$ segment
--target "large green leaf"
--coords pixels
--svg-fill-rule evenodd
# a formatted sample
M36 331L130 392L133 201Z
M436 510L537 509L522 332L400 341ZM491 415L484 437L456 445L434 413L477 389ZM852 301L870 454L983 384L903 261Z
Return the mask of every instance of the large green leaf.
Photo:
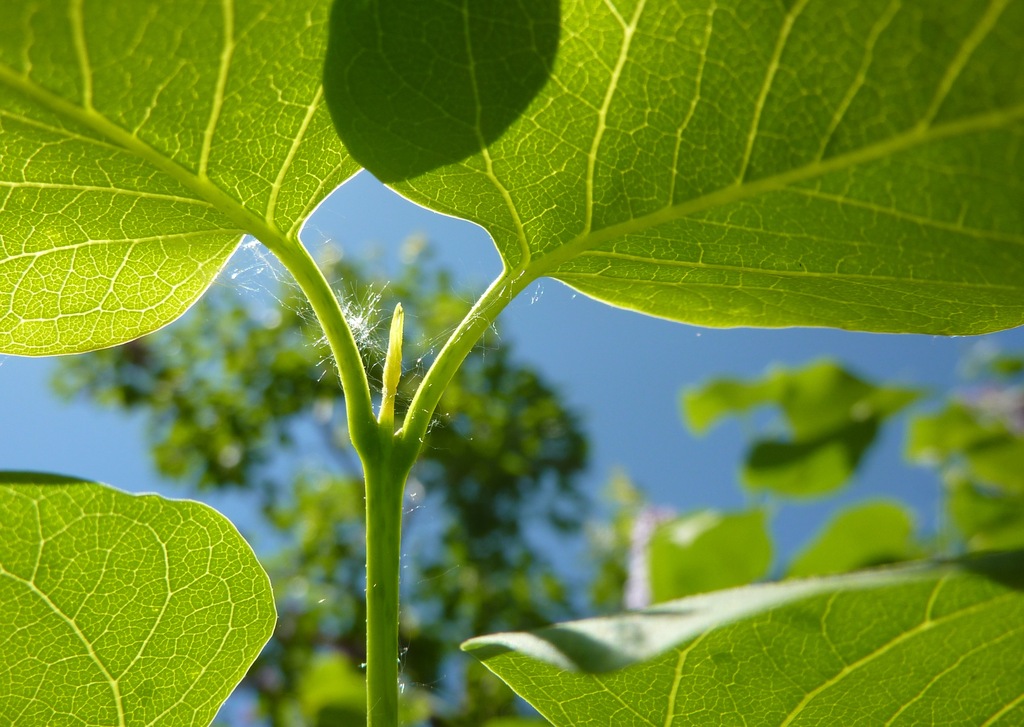
M48 475L0 473L0 520L3 524L0 558L0 723L15 725L163 725L208 724L270 636L276 619L270 582L247 543L224 517L200 503L126 494L97 484Z
M706 325L825 325L868 330L974 334L1024 323L1024 75L1016 72L1024 49L1024 3L1019 0L829 2L758 0L565 0L560 7L561 35L553 61L547 45L553 3L367 2L336 3L325 89L340 131L360 162L417 202L478 222L490 232L507 266L505 292L516 292L537 276L550 275L597 299L659 316ZM504 97L495 85L520 77ZM501 32L521 40L515 45L500 42Z
M28 355L64 353L110 346L154 330L179 316L209 285L245 233L269 243L294 236L313 207L357 168L339 145L322 101L321 77L328 0L248 0L168 2L157 0L68 0L61 2L6 0L0 8L0 352Z
M1024 554L1015 553L933 566L921 565L852 575L751 587L692 597L646 611L555 626L537 632L501 634L474 639L463 645L557 726L702 725L820 725L1021 724L1024 711Z

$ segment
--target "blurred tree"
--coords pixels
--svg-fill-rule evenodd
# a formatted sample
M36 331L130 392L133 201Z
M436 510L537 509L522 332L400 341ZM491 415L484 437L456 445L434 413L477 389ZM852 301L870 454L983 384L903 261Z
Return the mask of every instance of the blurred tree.
M237 488L254 494L280 546L265 561L278 594L279 623L274 637L246 680L273 725L346 725L359 723L365 706L360 669L365 647L363 496L357 459L347 445L341 392L300 295L288 287L245 299L226 285L212 289L187 317L156 335L121 347L63 360L54 382L59 392L145 415L156 467L163 475L204 488ZM469 636L497 630L530 628L575 614L546 551L556 539L578 533L588 510L575 481L586 463L587 443L576 417L536 372L515 360L513 346L506 340L499 349L478 348L447 391L408 494L402 633L407 720L440 725L482 725L495 716L516 714L512 691L460 656L456 645ZM454 290L447 274L436 266L422 240L407 241L402 271L390 278L369 263L348 260L337 247L328 247L320 262L329 280L336 281L372 377L381 375L388 312L400 301L419 318L406 318L405 369L397 407L401 409L431 361L437 343L461 318L472 295Z

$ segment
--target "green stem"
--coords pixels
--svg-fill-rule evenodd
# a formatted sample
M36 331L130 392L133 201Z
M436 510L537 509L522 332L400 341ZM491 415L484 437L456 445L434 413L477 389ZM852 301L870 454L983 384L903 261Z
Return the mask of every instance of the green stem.
M377 425L363 361L354 338L335 295L317 265L303 245L294 237L260 238L291 273L307 298L322 327L337 365L345 397L348 426L353 445L364 463L375 457L379 443L377 436Z
M399 456L405 461L414 461L422 447L426 432L443 392L475 345L505 307L528 285L538 276L517 271L505 270L482 295L449 338L418 387L407 413L404 425L399 435Z
M278 238L270 248L293 275L316 313L335 357L345 394L350 436L363 464L365 478L367 573L366 601L367 611L367 650L366 663L368 727L397 727L399 692L399 588L403 487L416 456L400 458L396 450L393 417L394 397L401 371L402 307L396 306L387 360L379 425L374 413L365 368L350 329L333 292L307 251L295 240Z
M399 598L400 550L403 492L409 468L396 468L391 449L393 433L381 429L382 457L365 467L367 574L366 594L367 616L367 646L366 671L368 707L367 727L398 727L399 671Z

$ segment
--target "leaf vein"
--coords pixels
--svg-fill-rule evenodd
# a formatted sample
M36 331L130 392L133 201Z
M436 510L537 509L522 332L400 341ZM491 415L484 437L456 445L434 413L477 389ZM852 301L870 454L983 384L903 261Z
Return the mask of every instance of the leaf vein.
M25 188L52 190L106 193L131 197L205 206L209 208L213 207L208 201L192 197L120 188L116 187L106 187L91 185L55 183L43 182L18 182L0 181L0 188L18 189Z
M93 239L61 245L52 246L42 250L36 250L8 255L0 258L0 262L5 263L20 259L37 259L52 254L71 251L96 245L117 244L133 244L145 242L160 242L172 240L184 240L192 238L202 238L212 234L246 234L241 230L234 230L219 228L212 229L119 239Z
M83 0L71 0L69 7L69 17L75 54L81 75L82 87L82 104L84 108L92 110L93 106L93 99L92 72L85 32L83 13Z
M1004 640L1024 631L1024 624L1001 634L993 640L980 643L968 650L961 653L957 659L933 676L919 691L915 696L900 707L885 723L885 727L893 725L905 712L922 699L931 688L937 685L942 678L962 665L964 661L978 652L995 646Z
M113 677L89 640L73 618L64 613L50 598L33 583L24 579L9 571L0 564L0 575L22 584L41 600L51 611L68 625L85 648L91 661L95 664L110 685L118 717L118 726L122 727L126 724L123 701L118 680Z
M926 128L932 124L946 98L976 49L988 35L1010 0L992 0L975 26L965 39L950 63L936 90L934 97L919 123L919 127Z
M284 179L293 164L299 148L306 134L313 116L318 109L323 96L323 90L322 85L318 85L313 99L307 107L298 131L295 136L271 188L265 217L269 225L275 225L275 217L276 209Z
M199 162L198 176L204 179L208 177L207 171L212 147L212 143L218 121L224 104L227 81L235 47L234 32L234 0L221 0L224 39L221 51L217 79L208 120L204 133Z
M675 199L675 191L679 173L679 161L683 136L691 123L701 99L703 79L707 64L708 56L714 23L714 14L718 7L716 1L712 0L708 7L704 34L701 44L699 58L694 84L694 94L687 112L677 130L672 162L672 172L669 186L668 205L674 204Z
M592 250L584 253L579 257L599 257L655 265L697 270L715 270L792 278L804 278L841 279L845 281L861 281L865 284L884 282L908 283L929 286L956 286L966 289L977 288L983 290L1001 289L1011 291L1020 291L1020 286L1005 284L977 283L962 281L950 281L916 278L906 278L873 274L843 273L838 272L826 273L804 270L799 271L691 261L658 259L610 251ZM569 270L559 273L559 277L569 276L590 277L609 277L603 274ZM643 283L676 285L677 283L644 279Z
M787 727L809 704L813 699L838 683L855 671L881 657L893 649L926 631L944 623L994 607L1000 602L1013 597L1014 593L1004 593L988 600L951 612L945 616L935 619L927 619L877 647L848 665L807 693L780 724L780 727Z
M800 195L833 202L839 204L868 210L894 218L904 220L935 229L961 234L981 240L996 240L1016 244L1024 245L1024 236L966 226L960 223L954 223L946 222L870 202L822 192L815 189L800 187L791 187L789 191Z
M855 76L834 113L827 130L823 135L816 158L820 161L824 157L827 148L853 101L863 86L867 76L867 72L873 59L875 46L879 37L890 24L902 5L902 0L890 0L889 4L873 25L867 37L861 63Z
M798 0L788 12L779 30L773 52L768 64L763 82L756 101L741 163L735 182L735 186L742 185L747 173L755 141L759 130L761 117L776 74L780 65L780 60L795 22L810 0Z
M701 634L683 649L680 650L673 676L672 685L668 697L668 706L664 723L664 727L670 727L675 717L675 708L678 697L678 691L682 678L682 674L685 663L688 656L704 639L710 631L706 631Z
M652 727L657 727L650 717L639 712L634 706L630 704L620 696L614 690L610 688L600 679L595 676L594 681L601 689L612 697L616 701L620 703L625 710L633 714L639 719Z
M979 725L979 727L990 727L1023 703L1024 703L1024 692L1014 699L1010 701L997 711L984 722Z
M516 263L516 269L523 270L529 265L532 255L522 220L517 207L508 188L497 176L487 142L483 133L482 122L483 107L480 98L480 92L471 31L469 0L463 0L462 4L463 34L471 86L474 99L474 132L485 166L486 177L497 190L510 214L516 232L521 259Z
M1008 108L976 115L941 125L934 125L924 129L916 127L898 135L840 156L818 161L745 184L729 186L677 204L666 206L656 211L596 230L582 232L556 250L538 259L531 272L533 280L587 250L619 237L644 231L713 208L741 201L766 193L785 189L797 183L867 163L935 141L997 129L1004 125L1024 119L1024 103Z
M628 24L624 23L616 8L605 0L606 4L623 26L623 38L602 103L598 110L596 127L587 157L587 168L586 172L583 235L592 229L593 217L595 176L599 149L607 126L607 116L618 86L640 18L646 5L646 0L639 1Z

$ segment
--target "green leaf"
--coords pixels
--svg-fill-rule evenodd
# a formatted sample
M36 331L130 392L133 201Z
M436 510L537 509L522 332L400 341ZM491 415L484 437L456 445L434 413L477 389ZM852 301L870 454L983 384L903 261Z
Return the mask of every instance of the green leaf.
M912 514L902 505L895 502L877 501L844 508L828 523L811 544L794 559L787 574L791 577L800 577L848 572L863 568L912 559L920 554L913 542L914 523Z
M1008 493L978 486L968 480L958 479L951 484L947 505L951 518L964 537L968 549L972 551L1001 550L1024 548L1024 495Z
M548 80L559 39L559 0L532 0L510 3L490 3L485 12L456 3L392 0L385 3L336 2L331 17L331 39L325 64L325 89L335 125L351 153L383 181L392 182L411 178L466 158L497 139L518 118Z
M767 576L772 560L772 543L768 532L766 515L761 509L742 513L726 514L704 510L661 524L655 531L649 544L648 561L652 599L656 603L694 594L747 584Z
M154 495L134 496L97 484L50 475L0 473L0 519L5 525L0 545L0 705L0 722L5 724L156 725L208 724L271 635L276 620L270 582L247 543L224 517L198 502L167 500Z
M560 625L529 633L496 634L467 641L464 646L558 727L735 724L764 725L895 725L993 723L1017 724L1024 719L1024 554L1015 553L934 565L924 564L850 575L751 587L693 597L645 611Z
M907 454L911 459L924 462L936 463L961 453L987 441L1000 438L1005 432L1005 428L997 422L981 422L964 404L954 403L936 414L916 416L911 422L908 435Z
M744 485L754 490L768 490L778 495L797 496L814 496L830 492L844 485L855 472L863 456L876 437L878 426L874 419L863 422L851 422L845 426L809 440L793 442L781 441L757 441L748 454L741 471L741 478Z
M474 220L490 232L506 265L501 294L514 293L544 274L608 303L676 320L715 326L827 325L862 330L974 334L1024 323L1024 213L1019 180L1024 176L1024 76L1015 71L1024 48L1024 3L1004 0L836 3L768 0L686 3L669 0L568 0L560 4L561 33L553 64L547 44L552 2L463 4L408 0L392 13L384 2L339 3L329 47L328 93L343 141L363 151L358 159L403 194L437 210ZM417 162L398 169L384 149L397 139L415 139ZM503 99L500 84L521 74L523 80ZM524 16L535 20L529 43ZM500 43L499 27L517 42ZM547 83L533 91L542 70ZM436 70L437 83L423 83Z
M27 355L66 353L110 346L150 332L177 318L206 289L246 233L272 244L296 239L301 222L324 197L357 169L338 143L322 100L321 73L328 0L241 0L223 3L174 3L134 0L52 3L5 0L0 35L0 352Z
M1002 355L998 355L988 362L988 369L994 377L1011 379L1024 373L1024 357L1020 356Z
M936 414L916 417L911 424L907 448L908 456L914 460L926 463L962 461L966 466L970 476L984 483L1019 495L1024 493L1024 437L1012 431L1001 421L983 418L962 404L953 404Z
M715 379L698 388L685 391L681 399L683 417L690 428L697 434L702 434L722 418L729 415L745 414L763 405L781 402L787 378L786 374L777 373L755 381L744 381L727 378Z
M779 369L760 379L749 382L720 378L698 389L685 392L682 401L683 413L694 430L703 431L725 415L745 413L757 407L770 404L781 408L792 435L786 439L763 439L755 442L744 462L741 474L744 484L754 489L767 489L779 494L804 496L821 494L842 486L852 475L875 438L880 424L916 399L920 392L904 388L875 386L863 381L833 362L823 361L798 369Z

